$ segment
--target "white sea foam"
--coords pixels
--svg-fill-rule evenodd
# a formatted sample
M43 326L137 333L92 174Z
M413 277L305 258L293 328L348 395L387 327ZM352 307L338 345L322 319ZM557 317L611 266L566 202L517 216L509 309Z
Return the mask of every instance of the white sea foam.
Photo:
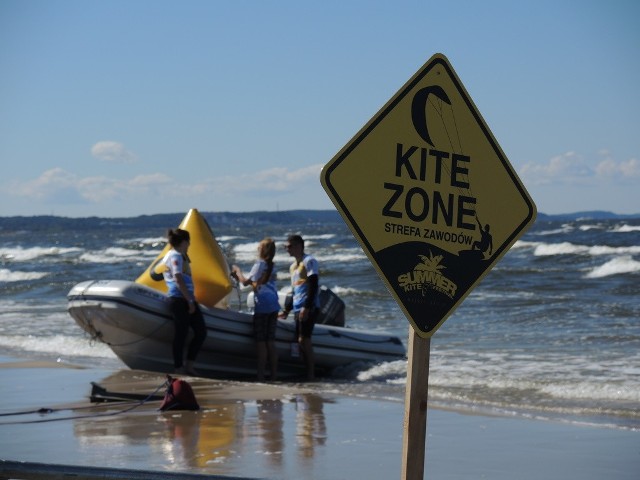
M552 397L564 399L569 398L574 399L612 401L610 400L629 402L640 403L640 391L635 387L632 388L628 385L621 385L615 382L604 381L600 383L590 382L563 383L561 382L543 386L539 389L544 393Z
M252 263L256 261L258 254L259 241L251 241L249 242L239 243L233 246L233 250L235 257L237 263ZM274 258L274 263L290 263L291 259L281 246L281 242L274 238L276 245L276 254Z
M517 300L533 299L537 297L537 293L526 290L521 290L510 292L497 291L477 288L470 292L468 299L474 299L478 301L505 301L519 299Z
M321 264L324 263L346 263L361 260L366 260L367 258L363 251L358 248L343 248L338 251L314 253L314 255Z
M0 282L14 282L32 280L36 280L44 277L49 274L45 272L31 272L15 271L11 271L7 269L0 269Z
M640 246L617 247L603 246L594 246L589 249L589 253L592 255L601 255L624 254L631 254L631 255L640 253Z
M534 252L534 256L546 256L567 254L571 254L588 253L588 247L573 244L569 242L560 242L562 243L552 244L543 243L536 246Z
M37 303L11 300L8 300L4 298L0 298L0 316L15 311L15 312L34 311L43 311L47 312L51 311L56 307L60 305L58 300L51 300L37 299Z
M147 261L158 255L159 251L147 251L133 250L120 247L110 247L104 250L84 252L80 257L80 260L89 263L104 263L127 262L134 260Z
M241 243L234 246L233 251L235 255L235 259L237 263L253 263L257 258L257 251L259 243L258 241L253 241L255 242Z
M335 238L336 234L320 234L318 235L308 235L304 237L305 243L309 240L329 240L333 238Z
M533 233L534 235L545 236L550 235L565 234L569 233L574 230L574 227L570 225L563 225L559 228L548 230L544 230L539 232L535 232Z
M108 346L104 344L90 342L87 338L58 335L44 337L12 335L13 336L0 336L0 346L21 351L28 351L42 353L49 353L57 355L63 355L66 357L78 357L83 356L88 357L111 358L117 358Z
M487 352L479 354L473 351L453 350L449 351L437 351L431 355L430 384L445 389L474 389L498 391L510 391L512 395L528 395L536 391L538 395L567 399L589 399L640 402L640 389L637 381L630 381L636 368L628 371L629 365L637 365L640 358L640 354L631 354L622 360L618 358L594 360L590 355L579 356L549 353L542 357L534 354L523 353L514 355L507 352Z
M28 337L33 336L46 338L57 335L75 337L81 333L77 326L70 318L66 310L66 305L62 299L54 304L50 302L39 303L38 299L30 299L28 303L0 303L0 336L7 335Z
M534 256L548 256L574 254L590 255L594 256L605 255L640 254L640 246L635 246L615 247L603 245L589 246L575 244L568 242L552 243L554 244L544 243L538 244L534 250Z
M611 231L615 233L623 233L636 232L640 231L640 226L624 224L624 225L617 227L613 228Z
M341 248L338 250L332 250L308 251L321 263L344 263L352 261L363 260L367 258L360 248ZM248 242L239 244L234 246L234 252L237 263L253 263L257 257L257 249L259 242ZM281 251L277 251L274 262L289 265L293 259Z
M245 237L228 235L222 235L224 236L216 237L216 238L218 242L225 243L233 241L237 239L243 238Z
M636 403L640 402L640 394L637 385L621 385L616 383L604 381L599 383L587 378L581 381L571 382L554 381L549 382L511 375L501 375L486 377L454 376L444 375L436 369L431 368L429 382L434 391L438 391L438 398L445 400L465 400L477 402L483 397L483 402L494 402L500 404L500 392L504 392L510 399L505 403L523 406L530 402L537 404L544 400L548 402L552 399L561 400L571 403L583 401L608 403L615 402Z
M603 229L603 226L601 225L593 225L585 224L587 225L583 225L579 226L579 230L584 231L595 230L599 230Z
M593 269L584 276L587 278L600 278L618 274L622 274L640 272L640 262L634 260L629 254L625 256L617 257L610 260L604 264Z
M384 380L388 382L396 384L397 383L402 384L406 383L407 361L405 360L398 360L390 362L385 362L376 365L368 369L359 372L356 378L360 381L379 381Z
M61 247L31 247L27 248L17 247L0 248L0 259L19 262L30 261L41 257L66 255L76 253L82 252L82 249L74 247L69 247L65 248Z
M122 239L115 243L122 244L127 244L135 243L141 246L149 246L155 248L164 248L167 242L166 238L160 237L143 237L145 238Z
M541 242L534 242L522 240L517 240L513 246L512 249L519 249L534 248L543 243Z
M341 287L336 285L330 288L336 295L341 296L357 295L363 293L363 292L354 288L346 287Z

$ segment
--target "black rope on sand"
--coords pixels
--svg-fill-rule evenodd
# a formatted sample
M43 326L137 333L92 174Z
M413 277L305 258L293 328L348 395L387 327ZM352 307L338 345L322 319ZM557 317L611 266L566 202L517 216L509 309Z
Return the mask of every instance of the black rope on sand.
M0 426L9 425L29 424L42 423L66 420L71 420L89 418L108 417L126 413L133 410L146 403L155 396L160 389L168 385L168 379L159 386L150 394L145 398L139 401L131 402L119 402L115 405L128 405L132 403L134 404L127 408L113 412L98 413L87 415L77 415L60 418L50 418L33 420L10 422L1 422ZM0 416L12 416L34 414L48 414L68 410L77 410L95 408L104 404L100 404L75 408L71 407L58 409L48 408L44 407L36 410L4 413L0 414Z

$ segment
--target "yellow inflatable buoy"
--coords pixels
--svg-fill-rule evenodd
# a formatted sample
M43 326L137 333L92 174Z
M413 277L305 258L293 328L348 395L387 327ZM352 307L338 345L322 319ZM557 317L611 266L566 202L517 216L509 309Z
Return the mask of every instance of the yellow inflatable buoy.
M229 266L223 253L215 239L214 235L206 221L196 209L191 209L178 227L190 233L190 246L188 252L191 263L192 274L195 287L195 297L199 303L209 307L224 306L219 304L232 290ZM167 288L162 276L163 267L162 260L171 247L168 243L163 250L142 275L137 278L137 282L166 293Z

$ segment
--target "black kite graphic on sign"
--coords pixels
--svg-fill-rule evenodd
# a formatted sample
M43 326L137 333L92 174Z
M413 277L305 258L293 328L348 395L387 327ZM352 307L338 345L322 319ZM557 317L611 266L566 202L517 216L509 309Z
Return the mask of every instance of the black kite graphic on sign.
M433 95L448 104L451 104L449 98L443 88L437 85L431 85L422 89L421 89L414 95L411 109L413 126L422 139L432 146L434 146L429 134L427 122L426 108L429 100L429 95Z

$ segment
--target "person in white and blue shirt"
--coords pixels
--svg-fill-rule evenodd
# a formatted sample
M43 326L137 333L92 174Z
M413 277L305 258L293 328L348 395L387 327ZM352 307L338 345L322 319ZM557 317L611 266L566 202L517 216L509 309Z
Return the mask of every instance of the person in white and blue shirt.
M267 359L269 363L272 381L277 379L277 353L275 343L275 338L278 312L280 308L276 283L276 272L273 261L276 249L275 242L270 238L265 238L258 244L258 257L247 277L244 276L240 268L236 265L232 265L232 275L245 286L252 285L254 293L254 307L253 324L256 343L258 360L257 371L257 377L259 381L264 381Z
M196 301L190 263L187 253L190 243L189 231L179 229L170 229L167 234L168 241L172 248L164 257L163 262L166 268L163 273L164 280L168 288L168 304L174 320L175 331L172 349L175 372L197 376L198 372L194 368L195 361L207 335L206 327L203 316ZM186 357L186 367L184 363L184 347L190 327L194 331L194 335L188 347Z
M320 308L319 287L319 265L314 256L304 253L304 241L300 235L290 235L285 246L288 252L295 260L290 267L291 282L293 294L293 308L296 325L296 334L299 346L306 365L308 380L314 380L315 376L314 355L311 337ZM284 319L288 316L289 310L284 310L279 317Z

